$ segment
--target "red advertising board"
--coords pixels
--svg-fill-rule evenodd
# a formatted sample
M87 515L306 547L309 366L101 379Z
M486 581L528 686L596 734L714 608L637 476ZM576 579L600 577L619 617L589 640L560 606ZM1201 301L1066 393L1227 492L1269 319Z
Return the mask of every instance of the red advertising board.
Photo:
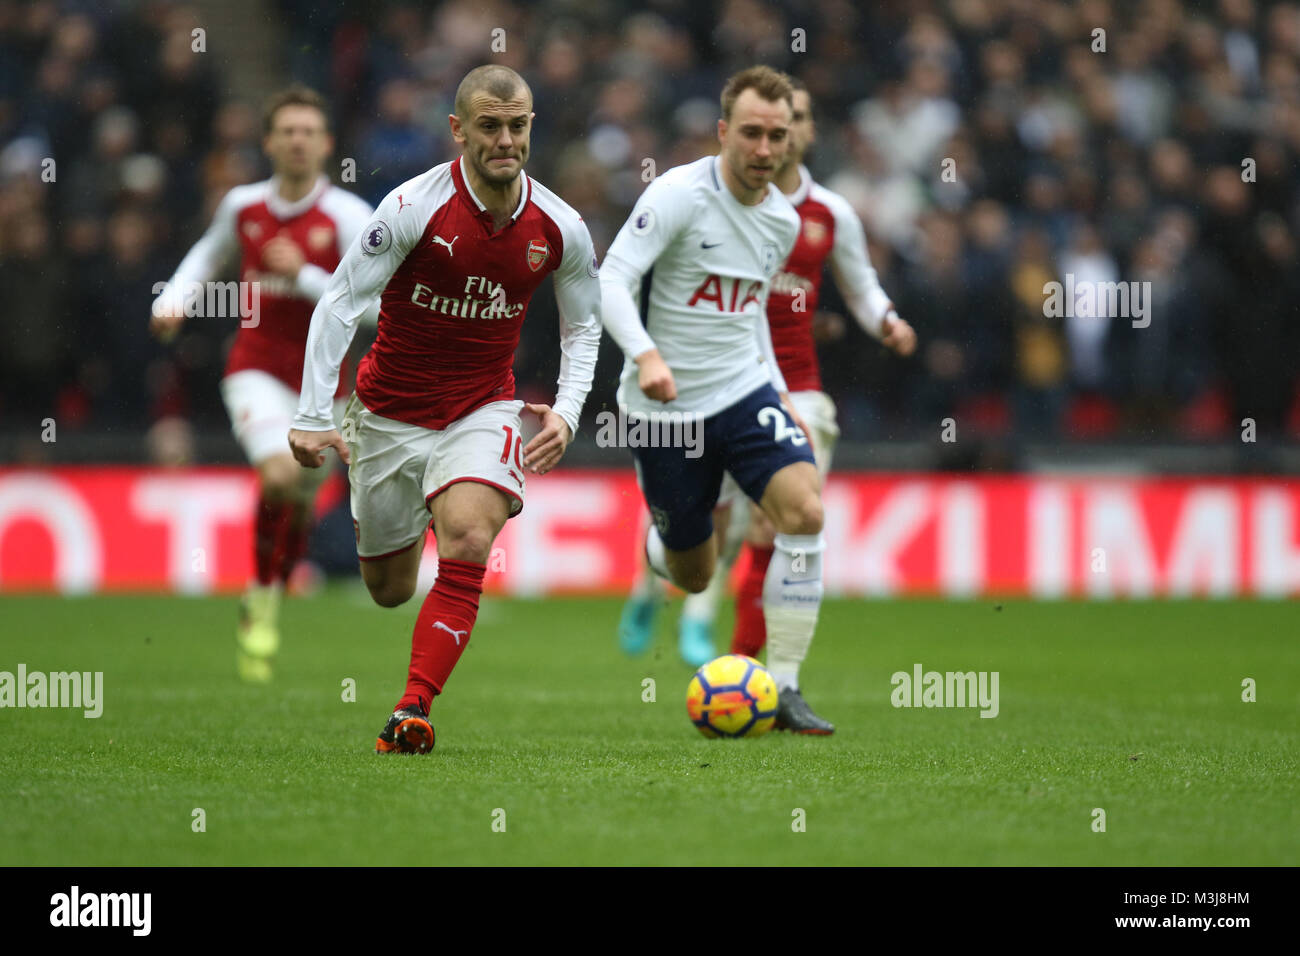
M882 596L898 594L1071 596L1300 595L1300 481L1292 479L1188 479L993 477L833 474L824 492L827 550L824 565L827 593ZM175 470L98 467L0 471L0 590L83 592L145 590L203 593L238 590L249 577L255 484L251 471L231 468ZM645 511L632 472L568 470L529 480L526 509L499 536L489 565L488 590L519 595L618 592L627 589L635 571ZM436 572L432 543L426 551L425 580Z

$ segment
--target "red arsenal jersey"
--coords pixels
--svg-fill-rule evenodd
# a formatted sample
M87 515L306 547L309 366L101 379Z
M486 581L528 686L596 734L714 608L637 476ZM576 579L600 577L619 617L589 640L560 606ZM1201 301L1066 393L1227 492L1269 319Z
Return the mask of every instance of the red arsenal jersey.
M892 305L883 291L868 258L863 227L848 201L812 181L807 169L800 167L802 178L799 189L788 197L801 219L800 232L790 256L773 282L768 304L768 316L775 355L790 392L823 390L812 330L812 319L817 307L824 267L829 263L842 296L862 327L878 337L881 320Z
M207 232L184 259L169 284L169 294L180 294L192 302L196 293L204 296L204 307L190 310L207 318L210 304L223 302L221 315L232 320L229 296L210 294L211 279L236 249L239 253L238 328L226 365L226 375L251 368L268 372L297 392L301 385L305 347L311 314L343 252L354 239L371 214L370 206L357 197L331 185L323 175L309 194L291 204L281 197L274 179L232 189L222 201ZM265 270L262 253L267 243L280 235L294 241L307 260L295 280Z
M405 183L386 198L342 263L321 304L321 333L309 342L311 389L305 376L298 422L303 428L328 427L322 396L329 390L341 331L351 338L351 322L370 296L381 294L378 337L358 369L357 395L369 410L386 418L439 430L484 404L514 398L513 361L529 301L545 277L553 273L565 342L556 409L576 431L577 415L590 384L599 337L597 271L590 237L578 214L522 171L519 204L507 224L494 232L492 217L467 183L460 160L437 167Z

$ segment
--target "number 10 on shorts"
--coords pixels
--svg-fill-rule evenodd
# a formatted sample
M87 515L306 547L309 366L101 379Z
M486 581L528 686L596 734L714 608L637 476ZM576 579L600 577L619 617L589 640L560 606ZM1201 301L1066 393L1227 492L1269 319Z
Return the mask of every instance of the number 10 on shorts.
M522 472L524 467L521 460L522 442L522 437L515 435L512 427L508 425L501 425L502 429L506 434L505 440L500 459L501 463L508 464L512 441L514 446L514 458L516 467Z

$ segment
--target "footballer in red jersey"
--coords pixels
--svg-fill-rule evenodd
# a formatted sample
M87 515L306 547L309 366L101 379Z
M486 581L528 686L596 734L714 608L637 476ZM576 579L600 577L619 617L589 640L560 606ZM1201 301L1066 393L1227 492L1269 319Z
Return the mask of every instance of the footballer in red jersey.
M435 740L429 710L471 638L491 545L507 520L522 511L526 472L543 475L558 463L573 435L594 374L601 329L598 272L591 237L577 212L524 172L533 115L531 90L517 72L493 64L472 70L459 85L449 129L462 154L402 184L386 197L338 266L311 320L301 397L288 440L300 464L319 468L331 446L348 465L361 574L376 604L393 608L412 597L429 524L437 537L438 574L416 620L405 692L377 739L376 752L428 753ZM515 400L512 365L530 298L547 275L552 275L560 322L562 356L555 407ZM341 363L361 314L376 295L381 299L377 339L358 369L356 389L337 431L330 412ZM521 435L521 412L538 416L542 428L525 448Z
M332 185L322 168L333 147L324 99L306 87L294 86L271 97L264 112L264 150L274 168L271 179L233 189L220 202L210 227L187 254L153 304L152 329L162 340L172 339L187 315L239 321L221 387L235 436L258 474L260 491L255 520L255 577L243 598L238 635L237 661L242 677L263 682L271 677L271 660L279 646L278 605L284 583L307 547L316 492L325 473L299 469L283 439L297 407L310 314L344 252L373 212L366 202ZM238 285L212 281L237 253L240 261Z

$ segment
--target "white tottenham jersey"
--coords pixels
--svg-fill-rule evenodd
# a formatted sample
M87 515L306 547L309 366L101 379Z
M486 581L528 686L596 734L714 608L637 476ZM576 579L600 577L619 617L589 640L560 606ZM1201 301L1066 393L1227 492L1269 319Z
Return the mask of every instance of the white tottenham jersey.
M678 411L708 416L722 411L768 381L784 392L785 386L773 354L765 307L771 280L790 253L800 229L800 217L775 185L769 185L765 200L751 207L740 203L723 182L719 157L712 156L666 171L647 187L609 250L601 270L603 322L626 356L617 400L631 412ZM674 375L678 398L666 403L647 398L639 388L635 356L656 347ZM653 266L646 322L642 328L636 302L642 278Z

